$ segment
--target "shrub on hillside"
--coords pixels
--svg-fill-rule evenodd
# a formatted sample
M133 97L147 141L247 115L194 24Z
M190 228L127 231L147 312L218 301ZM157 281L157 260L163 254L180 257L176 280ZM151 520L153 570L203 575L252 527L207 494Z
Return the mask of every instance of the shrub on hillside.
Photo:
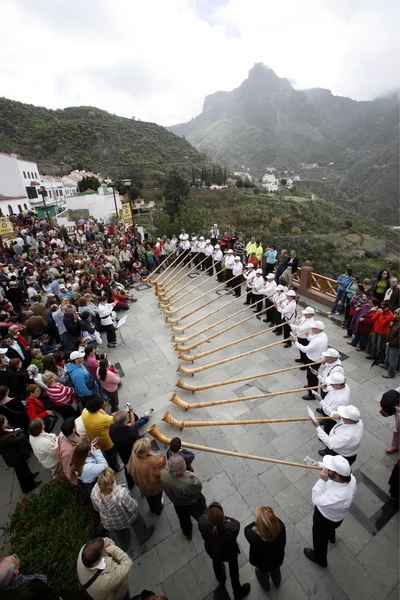
M26 497L18 503L11 518L10 531L12 548L21 560L21 572L27 574L41 573L47 576L49 584L60 595L66 594L70 595L78 592L80 587L77 579L76 562L80 548L90 539L97 536L99 520L96 514L90 507L76 504L76 488L70 484L66 478L62 476L41 486L40 492Z

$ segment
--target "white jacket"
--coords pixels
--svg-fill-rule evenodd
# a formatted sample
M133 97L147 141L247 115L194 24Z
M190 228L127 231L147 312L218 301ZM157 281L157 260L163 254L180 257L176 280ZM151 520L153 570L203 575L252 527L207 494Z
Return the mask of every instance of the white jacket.
M107 304L99 303L98 308L98 313L101 320L101 325L106 326L108 325L112 325L112 320L111 316L115 305L117 303L110 303L112 304L106 303Z
M225 265L226 269L233 269L234 263L234 258L232 254L226 254L224 260Z
M243 270L243 265L241 261L235 261L232 271L233 276L237 276L242 274Z
M213 255L213 262L218 262L222 261L223 257L223 254L221 250L214 250Z
M293 300L288 301L286 298L286 300L279 305L278 305L277 309L281 314L283 319L288 321L294 317L296 310L296 302L297 301Z
M47 433L43 431L38 437L29 436L29 442L36 457L43 467L47 469L51 469L53 473L58 464L58 460L56 456L56 451L58 447L57 436L52 433Z
M256 277L253 282L253 293L256 295L263 295L263 291L262 290L264 286L265 281L261 275L259 276L256 275Z
M304 335L305 332L309 332L311 335L311 329L314 323L314 318L307 318L302 316L299 321L291 325L291 329L294 335L295 335L300 339L308 339L308 336Z

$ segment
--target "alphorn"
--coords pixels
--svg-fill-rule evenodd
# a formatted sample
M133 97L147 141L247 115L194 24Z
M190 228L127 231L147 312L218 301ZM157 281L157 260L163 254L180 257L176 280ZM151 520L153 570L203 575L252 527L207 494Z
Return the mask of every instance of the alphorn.
M255 353L275 346L284 343L282 342L287 342L291 339L289 338L280 340L246 352L211 363L197 367L189 369L180 365L178 366L177 371L178 373L182 373L193 376L195 374L214 367L222 365L227 363L250 355Z
M175 298L175 296L179 294L192 283L192 280L190 280L175 291L174 292L171 296L159 297L159 306L163 308L167 307L171 304L171 300ZM192 271L193 270L197 268L196 264L193 268L188 271L187 275L189 275ZM164 305L160 304L164 301L167 303ZM179 298L175 299L175 303L177 301L181 298ZM197 288L194 288L187 293L189 293L195 289ZM205 280L201 282L203 283L209 279L205 279Z
M153 284L158 280L161 275L160 273L159 276L154 282L152 280L151 282L151 277L166 263L168 259L168 256L166 256L166 257L158 266L158 267L153 270L143 281L146 282L153 283Z
M166 323L174 323L174 324L178 323L183 320L189 316L211 304L221 298L221 296L217 295L214 299L210 300L203 304L178 318L174 319L173 319L168 316L165 320ZM239 284L233 288L231 288L231 292L242 285L242 283L241 283ZM229 294L230 292L226 292L226 294Z
M310 367L316 365L320 365L322 361L317 361L310 363L297 365L295 366L282 369L275 370L270 372L266 372L255 375L244 376L244 377L225 380L224 381L207 384L203 384L195 386L193 386L180 379L177 381L176 386L181 389L192 392L193 394L197 391L202 391L216 387L220 387L226 385L240 383L244 381L254 380L260 378L281 373L286 372L304 367Z
M167 286L165 289L159 290L159 294L160 300L164 300L165 299L165 295L174 287L179 283L200 265L204 262L206 257L201 261L199 262L197 266L196 265L187 271L185 271L183 275L178 279L175 279L182 273L177 273L175 277L170 281L167 282Z
M279 391L280 392L271 392L250 396L239 397L214 401L209 401L201 403L189 403L181 399L178 395L174 393L169 401L185 410L214 406L218 406L223 404L240 402L265 398L270 397L302 392L312 390L320 389L323 386L314 386L310 387Z
M218 426L243 425L259 424L278 423L312 421L310 417L285 418L269 419L260 419L217 421L179 421L172 416L168 411L162 418L162 420L170 425L178 428L181 430L186 427L195 427ZM327 420L331 417L322 417L317 420Z
M166 294L181 281L190 274L197 269L198 266L202 264L205 260L205 257L203 260L183 274L178 280L173 283L173 285L169 285L165 290L160 290L159 299L160 302L166 300L168 300L168 297L164 295ZM189 284L190 284L192 280L190 280L184 287Z
M234 299L221 306L218 307L212 311L190 323L185 326L177 327L173 325L169 328L171 332L183 332L202 321L206 319L227 307L231 304L238 301L242 297L235 297ZM176 341L174 338L170 341Z
M188 443L182 441L181 445L186 448L202 451L250 459L279 464L309 469L321 470L321 467L288 461L263 457L219 449L211 447ZM151 436L166 446L170 444L171 439L162 433L154 423L147 431Z
M257 313L249 316L232 325L225 328L207 337L202 339L198 342L187 347L183 347L176 345L174 349L181 352L177 357L186 361L193 361L218 351L247 340L262 334L276 328L276 326L270 327L241 338L222 346L218 347L206 352L197 354L192 357L183 354L184 351L189 351L214 339L220 335L227 332L251 319L260 315L265 310L263 309Z
M218 285L205 292L199 296L196 297L184 304L180 306L178 306L174 309L172 310L164 309L161 313L168 315L172 315L176 313L204 297L222 287L222 286L226 286L226 284L236 278L232 277L226 282L219 283Z
M177 258L177 260L175 260L170 264L171 268L175 264L174 268L167 274L166 271L160 274L166 276L160 282L156 281L154 283L156 288L155 292L157 296L163 291L163 287L166 282L171 280L178 276L181 271L181 268L185 258L184 253L180 253Z
M170 308L173 304L178 302L184 298L209 281L209 279L207 278L201 281L200 283L183 294L182 294L175 298L174 299L175 295L180 293L184 289L194 282L191 280L182 287L174 294L169 298L167 303L163 304L159 300L158 306L161 308ZM174 298L173 302L171 300Z

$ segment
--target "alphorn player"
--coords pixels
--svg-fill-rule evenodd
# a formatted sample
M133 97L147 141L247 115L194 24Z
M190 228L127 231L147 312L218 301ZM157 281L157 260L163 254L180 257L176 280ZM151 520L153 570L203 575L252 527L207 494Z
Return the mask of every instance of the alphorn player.
M205 269L208 275L211 277L213 276L213 262L212 257L214 250L213 245L212 247L211 242L208 238L205 243L204 253L206 257L204 264L205 264Z
M223 254L220 248L220 244L216 244L214 248L214 251L212 257L215 270L217 277L217 281L222 283L223 281L223 270L222 266Z
M191 262L193 262L194 266L197 266L199 261L198 260L199 250L197 237L193 236L191 240L191 249L190 247Z
M312 368L311 369L312 373L318 376L319 384L323 386L320 393L323 399L328 392L326 381L333 373L342 373L344 376L344 369L341 361L339 352L333 348L329 348L324 352L322 353L323 359L320 372Z
M311 331L312 323L314 322L314 318L315 310L311 306L307 306L304 310L301 311L303 316L296 319L296 322L291 324L291 329L294 336L296 336L301 345L306 347L309 343L309 338ZM295 359L295 362L300 363L306 364L306 355L305 351L300 350L300 358Z
M276 292L273 297L274 301L275 309L273 310L274 314L274 321L276 326L273 331L275 335L279 336L283 334L282 320L282 316L280 311L278 310L285 301L286 303L286 292L289 291L287 287L281 284L276 287Z
M199 249L198 258L199 264L205 257L205 247L206 245L204 236L200 236L198 245ZM205 268L204 262L200 265L200 269L204 272Z
M312 501L314 507L312 535L313 539L313 549L304 547L304 553L307 558L323 567L328 567L327 559L328 541L335 543L335 531L342 523L351 506L357 491L357 483L355 478L351 473L351 468L349 462L341 456L325 456L323 460L319 465L323 467L319 479L315 484L312 490ZM313 461L314 466L319 464Z
M228 281L232 278L232 272L234 264L234 260L233 251L232 249L228 249L226 253L224 259L226 278L227 286L225 286L229 289L232 285L232 281Z
M347 459L350 465L353 464L356 459L364 430L362 419L361 421L359 409L352 405L346 406L339 406L335 412L331 413L330 417L337 422L328 435L324 432L321 426L312 422L317 430L318 438L326 445L326 449L317 451L320 456L333 455L333 456L340 455Z
M234 278L232 282L232 287L237 288L233 292L237 298L241 296L241 285L242 281L243 265L241 261L239 256L234 256L234 263L232 271L232 274Z
M344 374L340 372L333 372L325 381L328 391L323 399L320 394L314 393L314 398L320 402L320 407L315 410L325 417L329 417L331 413L336 412L339 406L348 406L350 399L350 387L346 384ZM336 421L330 419L323 422L323 427L326 434L329 434L332 428L336 425Z
M252 290L253 297L253 301L256 305L254 312L256 313L261 311L264 297L263 293L264 281L262 274L262 269L258 268L255 272L256 276L253 282L253 292ZM261 315L257 315L257 319L261 319Z
M267 273L265 284L263 288L263 292L265 297L265 308L268 309L272 306L273 302L270 300L275 292L277 285L275 281L275 277L273 273ZM264 322L268 322L268 314L263 321Z
M253 283L256 275L253 263L248 263L246 270L243 274L243 276L246 282L246 301L242 304L247 305L253 304L253 296L252 292L253 288Z
M286 339L291 337L290 325L286 323L291 320L295 316L296 312L296 292L293 290L289 290L285 292L286 300L279 305L278 305L277 309L280 314L283 321L283 332L285 340ZM284 348L288 348L292 346L292 342L290 339L284 344Z
M323 332L325 327L323 321L316 320L311 328L312 334L313 334L307 346L302 345L295 336L292 339L298 349L306 352L306 358L308 363L321 361L323 357L323 352L327 351L328 341L327 335ZM307 367L307 387L318 386L318 376L312 372L310 367ZM301 397L305 400L313 400L314 397L309 390L307 395Z

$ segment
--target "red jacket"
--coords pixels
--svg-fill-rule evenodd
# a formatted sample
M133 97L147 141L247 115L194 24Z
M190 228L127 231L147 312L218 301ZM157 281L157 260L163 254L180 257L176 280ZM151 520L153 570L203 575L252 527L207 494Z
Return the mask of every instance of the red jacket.
M41 418L43 419L49 415L43 404L40 400L28 397L26 400L25 409L28 415L30 422L36 418Z
M372 333L374 325L374 323L372 319L372 316L377 312L375 309L371 309L363 316L359 323L358 329L358 333L361 334L368 334Z
M391 322L394 320L394 315L390 310L382 313L376 310L372 316L372 320L374 323L374 332L381 334L387 334L389 331Z

